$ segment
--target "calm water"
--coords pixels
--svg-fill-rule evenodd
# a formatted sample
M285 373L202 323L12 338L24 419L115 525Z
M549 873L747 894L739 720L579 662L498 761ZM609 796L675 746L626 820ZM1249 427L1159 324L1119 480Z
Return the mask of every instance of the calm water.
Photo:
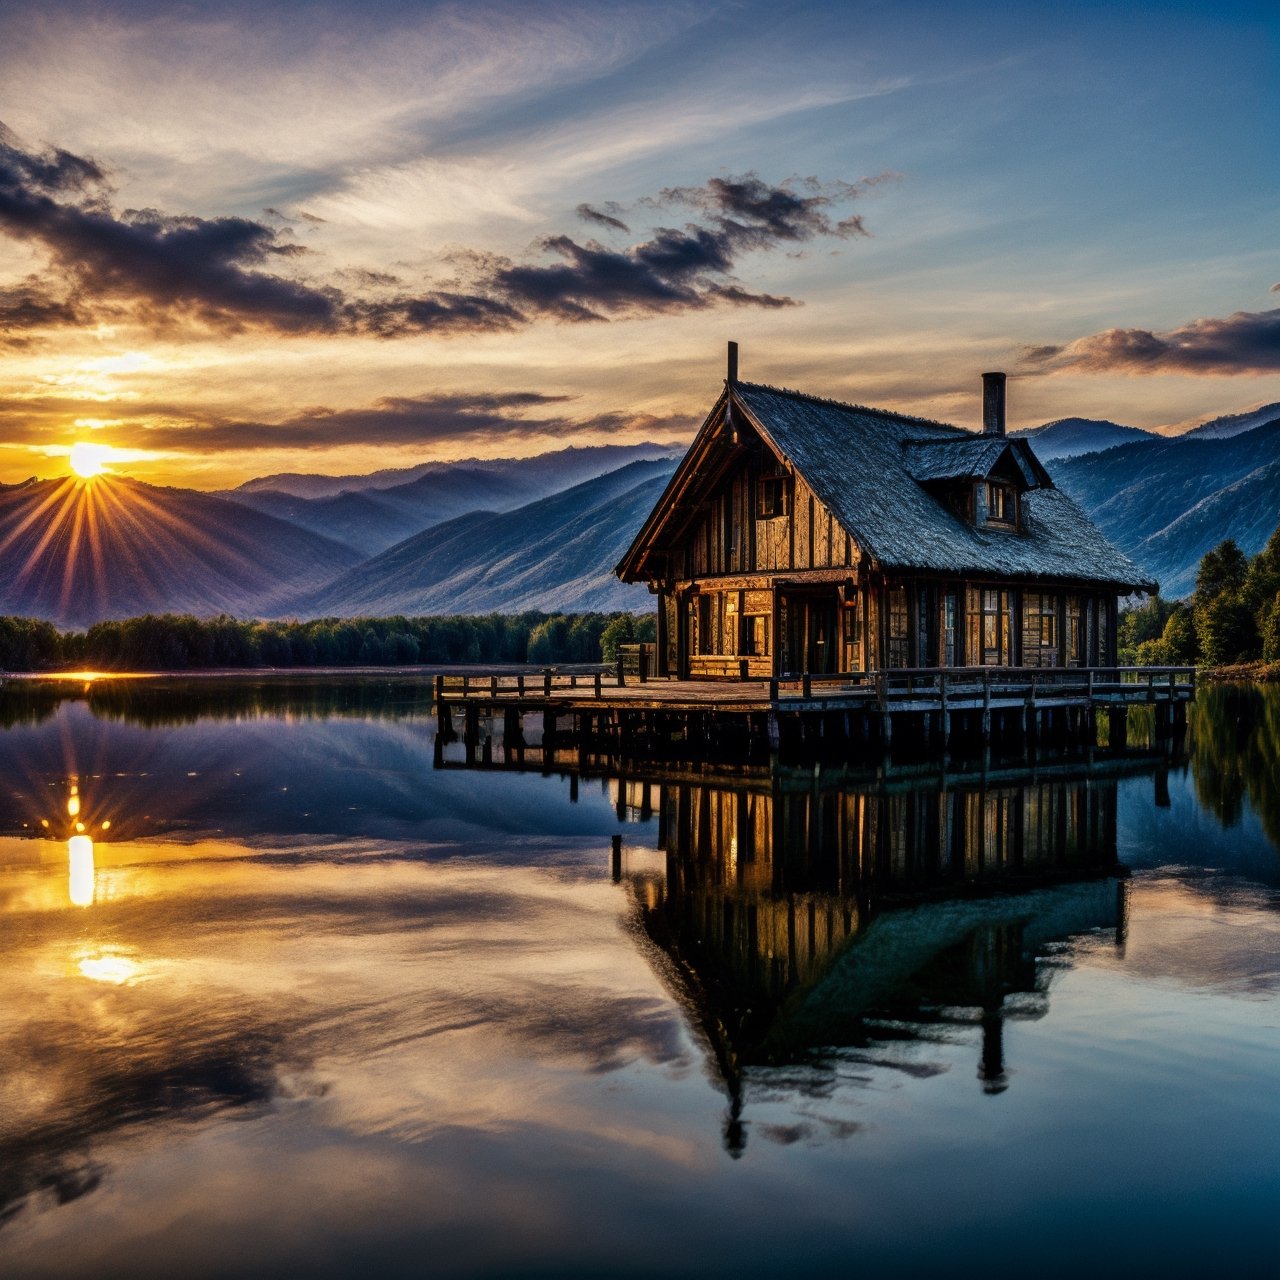
M432 720L421 687L373 685L173 694L97 686L88 701L30 689L0 698L0 949L0 1273L6 1276L440 1274L1014 1275L1272 1273L1280 1231L1280 688L1203 690L1183 759L1167 767L1149 755L930 777L834 777L829 770L634 779L456 767L454 747L435 768Z

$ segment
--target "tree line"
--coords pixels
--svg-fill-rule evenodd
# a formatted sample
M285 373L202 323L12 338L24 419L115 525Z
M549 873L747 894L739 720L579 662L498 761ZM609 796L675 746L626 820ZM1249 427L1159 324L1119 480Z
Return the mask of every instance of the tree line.
M222 616L206 619L173 613L99 622L82 631L60 629L41 619L0 616L0 671L50 671L74 669L179 671L213 668L439 665L530 663L538 665L613 662L619 644L654 640L656 617L617 613L549 614L533 611L510 615L320 619L308 621L254 621Z
M1222 666L1255 661L1280 661L1280 526L1257 555L1250 559L1233 540L1224 541L1204 556L1199 565L1194 593L1186 601L1169 601L1157 595L1121 615L1118 639L1122 665L1199 665Z

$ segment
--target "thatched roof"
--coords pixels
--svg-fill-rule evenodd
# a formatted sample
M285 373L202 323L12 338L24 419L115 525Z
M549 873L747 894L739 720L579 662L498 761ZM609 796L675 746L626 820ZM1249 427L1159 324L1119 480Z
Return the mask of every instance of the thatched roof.
M684 522L681 513L670 510L694 491L708 442L721 430L726 410L736 419L741 413L778 457L797 471L877 568L1095 583L1126 591L1156 589L1145 573L1109 543L1085 514L1055 486L1025 440L983 436L949 425L757 384L735 381L716 404L654 512L619 567L619 573L632 580L643 575L640 549L663 543L663 525L672 533ZM1007 453L1024 476L1019 532L977 527L953 511L938 493L935 481L986 476Z

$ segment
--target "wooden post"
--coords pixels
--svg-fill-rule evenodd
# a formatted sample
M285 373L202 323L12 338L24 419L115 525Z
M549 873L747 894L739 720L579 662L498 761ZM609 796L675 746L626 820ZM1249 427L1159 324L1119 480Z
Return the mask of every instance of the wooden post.
M543 675L543 687L544 697L550 698L552 690L552 677L550 668L545 668Z
M1110 744L1112 748L1125 749L1127 745L1127 722L1128 708L1123 704L1112 704L1110 711Z
M620 882L622 875L622 838L621 834L614 834L611 840L611 875L614 883Z
M602 697L602 687L601 674L598 670L594 676L594 696L598 699Z
M982 739L985 744L989 745L991 741L991 699L990 676L989 670L983 669L983 706L981 726Z

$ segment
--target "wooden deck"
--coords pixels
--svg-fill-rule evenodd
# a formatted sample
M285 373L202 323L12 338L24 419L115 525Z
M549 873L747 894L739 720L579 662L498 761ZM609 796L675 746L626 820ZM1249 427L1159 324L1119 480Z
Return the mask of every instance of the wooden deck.
M525 716L541 716L543 737L555 740L563 731L584 742L611 739L634 750L684 748L702 754L709 748L731 749L736 738L770 748L818 739L887 747L900 729L944 751L957 734L986 743L1011 735L1026 740L1097 738L1096 713L1107 712L1112 743L1125 742L1128 709L1145 705L1154 708L1158 734L1179 733L1195 691L1195 668L978 668L911 669L765 680L705 680L643 679L623 672L563 675L549 668L540 675L439 675L435 683L435 705L443 741L457 737L452 716L462 713L466 741L478 737L480 717L504 717L504 737L523 736Z

